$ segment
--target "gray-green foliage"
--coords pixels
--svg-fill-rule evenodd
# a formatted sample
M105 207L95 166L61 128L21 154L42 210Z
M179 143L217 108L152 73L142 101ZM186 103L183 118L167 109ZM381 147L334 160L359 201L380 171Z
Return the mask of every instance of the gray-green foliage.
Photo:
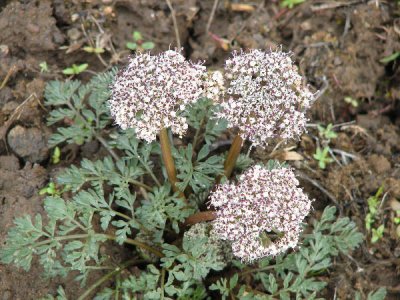
M214 237L208 225L200 224L188 230L181 223L205 202L217 176L221 175L223 170L223 155L215 153L217 139L226 128L226 121L212 118L217 109L209 99L202 99L185 114L196 136L191 144L174 149L178 177L181 181L179 188L189 195L189 205L174 193L162 169L155 162L160 158L160 147L158 143L145 143L138 140L133 129L121 132L112 127L106 101L109 96L109 85L112 81L115 70L95 77L86 85L78 81L50 82L46 88L46 105L53 107L47 123L60 125L50 140L51 145L63 143L82 143L97 138L111 155L95 160L83 159L79 165L66 168L55 178L59 192L44 198L45 216L25 216L15 219L15 226L10 228L5 244L0 250L1 263L13 264L28 271L35 256L43 267L47 276L64 276L71 272L77 275L76 279L84 286L91 272L108 272L100 279L109 284L98 289L95 299L114 299L120 296L124 299L209 299L220 292L222 298L238 295L242 299L255 299L262 294L264 298L313 297L313 289L317 293L327 285L318 275L325 274L332 266L332 258L341 252L346 253L356 247L361 241L361 235L356 231L354 223L347 219L336 219L333 208L326 209L321 220L313 223L313 232L304 236L300 250L286 255L260 261L256 269L251 269L232 259L229 244ZM128 250L131 260L121 261L100 251L101 245L114 242L113 247L128 243L136 248ZM254 162L246 155L241 155L236 166L238 172L245 169ZM56 297L49 296L45 299L67 299L68 290L60 288ZM232 274L229 278L209 281L210 271L217 276ZM133 265L137 265L139 273L121 272ZM96 283L87 289L83 297L87 297L97 287ZM262 288L256 296L250 289L256 286ZM268 167L272 168L281 166L270 161ZM255 284L250 286L245 285L249 277ZM127 250L120 246L121 253Z
M228 124L226 120L222 119L216 119L213 114L220 108L214 104L212 100L205 98L201 98L196 104L196 105L189 108L185 114L189 124L193 129L200 130L203 126L205 131L197 133L198 138L204 139L204 140L208 145L214 142L226 129Z
M45 91L45 105L53 107L47 119L48 126L63 121L65 125L57 127L57 133L52 135L49 141L50 147L64 142L81 144L101 134L101 130L112 122L111 121L107 105L107 101L110 95L109 86L112 82L116 70L114 70L94 76L90 82L83 84L79 80L64 81L52 81L47 84Z
M228 265L228 258L232 258L228 244L219 240L210 233L210 226L204 223L200 223L191 227L184 235L181 249L173 245L163 244L163 252L166 256L161 259L161 266L168 270L168 278L165 284L165 290L168 295L181 297L186 296L190 296L194 286L202 286L202 280L205 279L211 270L219 271ZM174 284L178 280L181 286Z
M167 224L166 224L168 220L171 226L171 227L175 233L179 233L179 223L182 223L189 215L193 214L194 210L186 205L179 197L177 193L172 193L171 188L169 184L166 184L160 187L155 187L152 192L148 194L148 199L144 199L141 203L141 206L137 208L137 216L147 230L147 232L153 232L154 237L153 242L162 243L162 236Z
M202 147L198 153L196 159L192 159L194 153L192 144L189 144L187 147L174 152L174 156L176 159L176 164L180 172L177 177L181 180L177 185L183 192L187 186L190 186L195 194L197 194L202 191L210 189L214 183L217 175L222 175L223 171L223 157L217 155L209 156L210 152L209 147L207 144Z

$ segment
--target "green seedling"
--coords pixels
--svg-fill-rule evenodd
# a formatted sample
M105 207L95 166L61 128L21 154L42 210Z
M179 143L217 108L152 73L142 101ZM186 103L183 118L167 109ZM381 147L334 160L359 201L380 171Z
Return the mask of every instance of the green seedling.
M394 225L395 224L397 225L400 224L400 210L397 210L396 213L396 217L393 218Z
M126 43L126 47L131 50L140 50L138 51L146 50L150 50L154 48L155 46L155 44L153 42L149 41L144 41L143 38L142 34L138 31L134 31L132 35L133 39L133 42L128 42Z
M359 105L357 100L353 98L348 96L349 97L345 97L344 100L347 103L353 106L354 107L358 107Z
M378 242L383 236L384 230L385 228L383 224L376 228L372 228L372 233L371 242L374 243Z
M316 150L316 153L312 156L318 161L318 165L320 169L325 169L327 164L333 162L333 159L328 156L330 148L328 147L324 147L323 151L319 146Z
M42 73L47 73L49 70L48 66L46 61L41 62L39 65L41 74Z
M39 195L45 195L54 196L62 194L58 190L54 182L49 182L49 184L45 187L43 188L39 191Z
M49 184L45 187L39 190L39 195L44 195L53 197L56 196L60 196L66 191L70 189L70 185L66 185L60 190L55 183L56 182L49 182Z
M98 47L85 46L84 48L83 46L83 49L85 52L97 54L101 54L105 52L104 48Z
M81 73L87 69L88 65L87 63L86 63L78 65L74 64L70 67L63 70L63 74L68 75L77 75Z
M376 228L373 228L373 226L376 221L378 213L380 202L381 204L381 199L380 199L383 193L383 186L381 186L378 190L374 196L369 197L367 201L368 205L368 212L365 218L365 224L367 231L372 232L371 243L375 243L380 240L383 236L384 230L385 229L384 224L382 224Z
M283 7L291 9L295 6L305 2L305 0L285 0L281 1L281 7Z
M53 164L58 164L60 161L61 152L59 147L57 145L54 149L53 154L51 160Z
M378 207L380 202L380 198L383 193L383 186L381 186L378 190L374 196L369 197L367 201L368 205L368 212L365 218L365 225L367 230L370 231L376 219L376 216L378 212Z
M329 141L337 137L337 133L336 132L332 130L333 126L333 124L328 124L328 125L325 129L323 126L319 125L318 124L318 129L320 137Z
M395 60L400 56L400 52L396 52L392 54L381 59L380 62L386 64Z

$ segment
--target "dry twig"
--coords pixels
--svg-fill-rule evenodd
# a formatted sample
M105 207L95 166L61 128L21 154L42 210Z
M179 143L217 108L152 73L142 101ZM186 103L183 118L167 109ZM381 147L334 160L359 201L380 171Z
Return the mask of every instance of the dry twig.
M214 0L214 2L208 21L206 27L206 33L208 33L210 29L211 24L214 18L215 12L218 5L219 0Z
M181 44L179 31L176 17L175 12L170 1L171 0L166 0L166 2L170 10L172 19L175 32L176 37L177 47L179 49L181 49Z

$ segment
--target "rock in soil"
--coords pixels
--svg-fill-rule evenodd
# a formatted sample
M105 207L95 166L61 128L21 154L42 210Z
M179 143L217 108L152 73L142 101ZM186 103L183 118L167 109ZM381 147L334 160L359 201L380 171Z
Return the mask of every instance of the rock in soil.
M5 156L0 156L0 169L1 169L9 171L16 171L20 169L20 166L18 158L13 155L3 155Z
M7 141L11 149L20 157L27 161L32 162L41 162L45 160L48 156L49 152L47 145L47 139L45 133L38 128L27 128L17 125L8 133Z

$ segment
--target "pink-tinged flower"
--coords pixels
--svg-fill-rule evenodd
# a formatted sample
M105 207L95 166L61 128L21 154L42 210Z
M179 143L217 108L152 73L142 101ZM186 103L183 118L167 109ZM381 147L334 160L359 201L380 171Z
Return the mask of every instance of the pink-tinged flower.
M222 239L231 241L233 254L244 261L249 262L267 256L274 256L296 246L298 242L302 222L308 214L311 207L311 201L302 189L298 187L299 182L290 168L280 168L269 170L260 165L255 165L243 173L240 177L237 184L227 183L221 185L211 194L210 203L216 210L216 218L213 222L213 232Z
M227 80L226 100L221 103L222 109L218 116L227 119L230 127L238 128L242 138L251 140L255 146L265 147L269 142L271 138L296 139L304 132L307 119L305 113L313 101L314 95L302 83L302 79L292 61L290 54L280 51L270 51L252 50L247 53L242 52L234 54L232 58L227 60L225 66L225 76Z
M118 74L112 88L112 95L109 103L110 111L116 122L122 129L135 128L138 138L151 142L155 140L158 132L163 128L171 128L172 132L180 136L184 135L188 127L186 120L181 114L187 106L197 101L203 92L203 79L206 74L204 66L187 61L178 51L169 50L155 56L148 54L137 54L130 58L129 64L122 70Z

